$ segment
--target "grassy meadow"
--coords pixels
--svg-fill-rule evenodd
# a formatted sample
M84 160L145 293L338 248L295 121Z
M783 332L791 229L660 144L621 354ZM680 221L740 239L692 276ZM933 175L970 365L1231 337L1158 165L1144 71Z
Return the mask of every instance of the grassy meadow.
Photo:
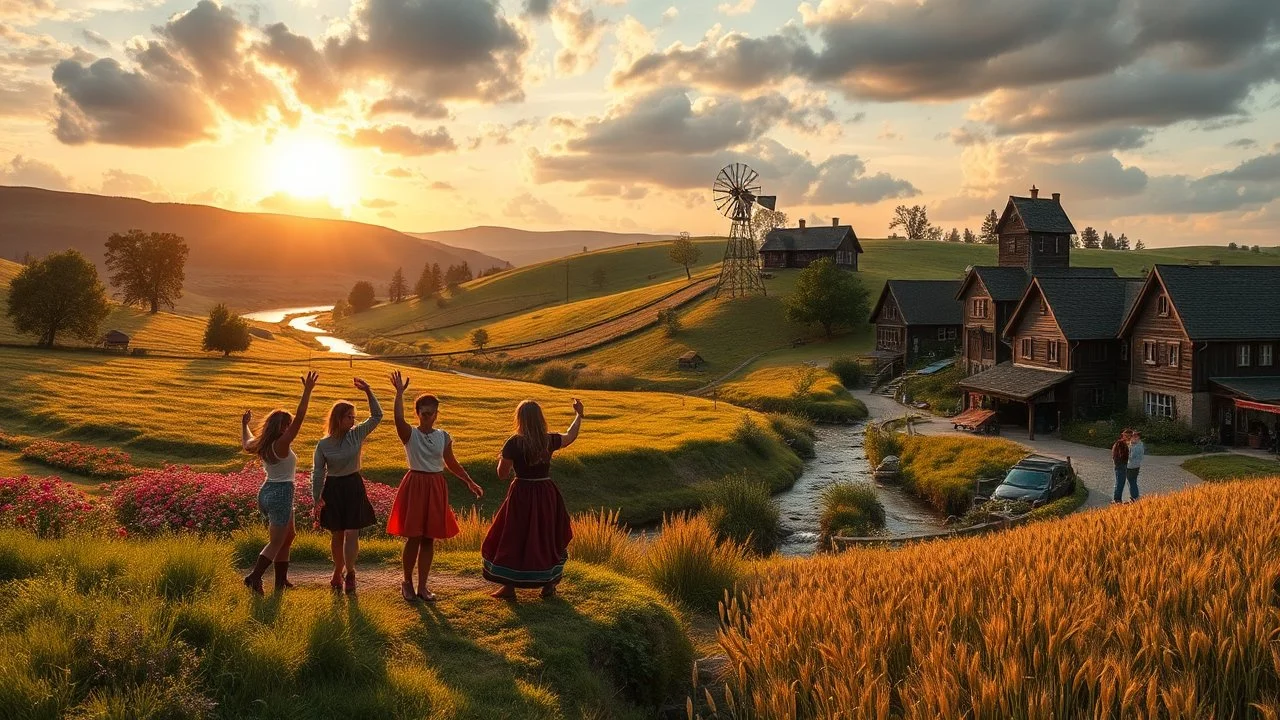
M797 366L770 366L760 367L719 385L713 391L715 397L722 401L767 412L798 414L817 421L840 422L865 419L868 414L866 406L859 400L851 396L839 379L828 370L805 365Z
M1217 454L1191 458L1180 464L1184 469L1205 481L1218 482L1229 480L1280 476L1280 460L1272 458L1264 458L1234 454Z

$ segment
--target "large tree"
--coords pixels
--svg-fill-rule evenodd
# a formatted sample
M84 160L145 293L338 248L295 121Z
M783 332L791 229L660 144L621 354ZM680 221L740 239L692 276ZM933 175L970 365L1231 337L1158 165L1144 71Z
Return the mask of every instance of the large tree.
M998 240L997 228L999 223L999 217L995 209L991 209L984 219L979 235L980 239L983 244L996 244Z
M173 233L145 232L134 228L123 234L111 234L106 243L105 264L111 273L110 282L120 293L124 305L140 304L149 308L150 313L157 313L162 304L173 310L176 300L181 299L188 248L183 238Z
M1101 240L1100 245L1101 249L1108 250L1114 250L1118 249L1117 239L1108 231L1104 231Z
M210 311L203 340L202 347L205 351L215 351L222 352L225 358L233 352L245 352L252 342L248 324L244 319L230 310L225 304L219 303Z
M794 291L784 299L787 318L795 322L820 324L829 337L836 326L846 326L855 330L864 324L869 314L868 293L854 274L840 270L829 257L811 263L798 277Z
M961 243L961 235L958 229L953 227L945 236L945 241L951 243Z
M358 281L353 287L348 296L347 302L353 313L357 313L365 311L373 307L375 300L375 291L372 283L365 281Z
M39 346L52 347L59 334L66 333L87 341L96 340L99 327L110 311L105 289L94 265L76 250L68 250L33 261L22 269L10 283L7 312L17 333L38 335Z
M774 229L786 226L789 220L787 213L766 208L759 207L751 220L752 235L757 249L763 244L768 233Z
M1145 249L1145 243L1139 238L1134 245L1134 250L1140 251Z
M415 285L415 295L421 299L426 299L436 294L440 289L438 282L438 264L435 267L437 273L433 274L431 264L424 264L423 269Z
M900 228L904 231L908 240L941 239L941 228L934 229L927 217L927 207L923 205L916 205L909 207L901 204L894 209L894 217L889 224L889 229Z
M388 292L389 300L394 303L398 303L404 300L408 293L408 286L404 276L402 268L397 268L388 287Z
M1130 242L1126 234L1122 233L1116 240L1116 245L1118 250L1126 251L1130 250Z
M1080 235L1081 242L1084 248L1097 249L1101 246L1101 241L1098 232L1091 226L1085 228Z
M482 353L489 342L489 336L487 332L484 328L477 328L471 333L470 338L471 344Z
M972 230L966 227L963 233L963 242L967 244L975 244L978 238L977 237Z
M431 286L437 294L444 289L445 285L444 275L438 263L433 262L431 266Z
M692 241L689 232L682 232L673 242L669 257L673 263L684 266L687 278L691 280L690 266L697 263L701 255L701 250Z

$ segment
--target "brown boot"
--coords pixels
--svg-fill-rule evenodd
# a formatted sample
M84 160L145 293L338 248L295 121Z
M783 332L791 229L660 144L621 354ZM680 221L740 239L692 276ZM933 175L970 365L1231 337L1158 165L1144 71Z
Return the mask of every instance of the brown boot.
M268 567L272 566L272 560L262 555L259 555L254 568L251 573L244 578L244 584L255 593L260 595L264 594L262 583L262 577Z
M293 588L294 586L288 579L287 575L288 571L289 561L275 561L273 564L275 575L275 588L277 591L288 588Z

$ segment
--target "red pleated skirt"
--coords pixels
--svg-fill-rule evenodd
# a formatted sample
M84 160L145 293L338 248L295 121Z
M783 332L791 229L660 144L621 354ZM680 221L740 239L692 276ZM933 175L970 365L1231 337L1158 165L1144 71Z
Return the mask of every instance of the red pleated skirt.
M495 516L482 546L483 574L490 581L518 587L539 587L560 582L567 559L567 549L573 535L570 518L558 487L550 480L517 480L510 484L507 495Z
M443 473L430 473L410 470L404 477L399 486L388 521L387 533L403 537L423 537L435 539L448 539L458 534L459 528L448 500L448 489Z

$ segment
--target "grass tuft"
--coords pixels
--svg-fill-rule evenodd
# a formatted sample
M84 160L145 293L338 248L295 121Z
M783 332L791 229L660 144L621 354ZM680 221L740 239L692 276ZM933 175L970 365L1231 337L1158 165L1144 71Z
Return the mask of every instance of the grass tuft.
M864 482L837 482L826 487L822 492L819 522L822 535L828 537L839 535L862 537L871 535L885 527L885 512L873 486Z
M661 532L646 549L644 560L645 574L654 585L680 604L695 610L714 611L727 594L732 592L743 577L745 557L745 550L737 544L720 539L707 518L695 515L677 514L666 518Z
M736 473L708 484L703 492L704 513L719 538L747 548L758 555L766 556L775 552L780 536L780 511L767 486Z

